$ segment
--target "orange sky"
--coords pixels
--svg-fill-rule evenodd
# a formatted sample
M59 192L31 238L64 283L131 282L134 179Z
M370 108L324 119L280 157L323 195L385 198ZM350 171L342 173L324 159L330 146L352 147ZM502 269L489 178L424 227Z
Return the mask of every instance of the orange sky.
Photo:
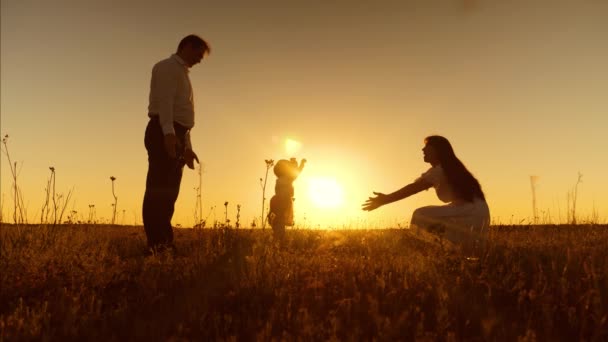
M147 163L143 142L151 65L173 53L182 36L198 33L212 44L213 54L190 72L195 93L196 125L192 132L192 143L205 167L203 178L203 215L210 221L224 219L224 201L229 201L228 216L234 223L237 203L242 206L241 221L247 225L261 213L260 177L264 177L266 159L307 158L309 162L296 184L296 222L301 226L373 227L407 225L412 211L419 206L440 203L430 191L366 214L359 207L372 191L391 192L412 181L430 166L422 161L423 137L438 133L450 139L458 156L482 183L495 223L514 223L532 217L530 175L539 176L536 188L539 213L555 222L566 220L567 195L582 172L577 207L582 219L597 216L602 223L608 218L608 166L604 138L608 122L608 43L608 3L600 0L510 1L309 1L305 2L249 1L59 1L1 0L1 134L9 134L9 152L20 168L19 180L32 223L38 221L50 165L55 167L58 193L75 188L71 208L86 220L89 204L96 204L98 219L109 220L113 201L110 176L115 176L119 223L139 224ZM198 180L197 173L186 169L173 223L192 226ZM342 187L343 202L335 207L319 208L314 199L319 184ZM0 190L5 221L12 216L11 178L6 157L2 155ZM271 197L275 179L270 173L267 197ZM301 143L287 152L287 139Z

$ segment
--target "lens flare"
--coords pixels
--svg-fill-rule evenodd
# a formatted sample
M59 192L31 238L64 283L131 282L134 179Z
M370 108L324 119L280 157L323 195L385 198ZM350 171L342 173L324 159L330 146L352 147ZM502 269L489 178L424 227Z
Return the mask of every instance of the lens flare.
M285 151L290 158L292 156L300 150L302 146L302 143L293 139L287 138L285 142Z

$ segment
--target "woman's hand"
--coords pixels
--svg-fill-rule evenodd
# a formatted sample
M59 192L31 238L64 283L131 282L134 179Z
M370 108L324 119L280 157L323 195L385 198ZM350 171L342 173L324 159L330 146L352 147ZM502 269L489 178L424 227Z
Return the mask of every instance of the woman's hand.
M388 197L386 194L375 192L372 193L376 196L374 197L369 197L367 201L362 205L362 210L366 211L370 211L374 210L383 205L389 203Z

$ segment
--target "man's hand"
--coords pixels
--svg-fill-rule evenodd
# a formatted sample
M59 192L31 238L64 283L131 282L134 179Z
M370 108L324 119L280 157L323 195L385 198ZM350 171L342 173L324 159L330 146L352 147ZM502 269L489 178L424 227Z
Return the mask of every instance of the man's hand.
M367 201L362 205L362 210L366 211L370 211L374 210L383 205L389 202L388 200L388 196L382 193L374 192L372 193L377 196L375 197L369 197Z
M193 150L187 148L184 153L184 159L186 164L190 169L194 169L194 161L196 161L199 165L200 163L200 162L196 154Z
M175 135L176 134L168 134L164 136L164 143L165 149L170 158L175 159L177 158L176 151L177 143L177 139Z

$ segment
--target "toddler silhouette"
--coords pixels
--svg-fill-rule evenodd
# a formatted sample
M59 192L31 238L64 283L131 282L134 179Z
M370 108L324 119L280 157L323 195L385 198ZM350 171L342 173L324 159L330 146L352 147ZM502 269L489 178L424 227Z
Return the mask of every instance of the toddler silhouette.
M285 233L285 226L293 226L293 210L294 190L293 183L300 173L306 163L306 159L302 159L299 165L295 157L288 160L282 159L277 162L273 170L277 178L275 186L275 194L270 201L270 208L268 216L269 223L272 227L274 236L282 240Z

